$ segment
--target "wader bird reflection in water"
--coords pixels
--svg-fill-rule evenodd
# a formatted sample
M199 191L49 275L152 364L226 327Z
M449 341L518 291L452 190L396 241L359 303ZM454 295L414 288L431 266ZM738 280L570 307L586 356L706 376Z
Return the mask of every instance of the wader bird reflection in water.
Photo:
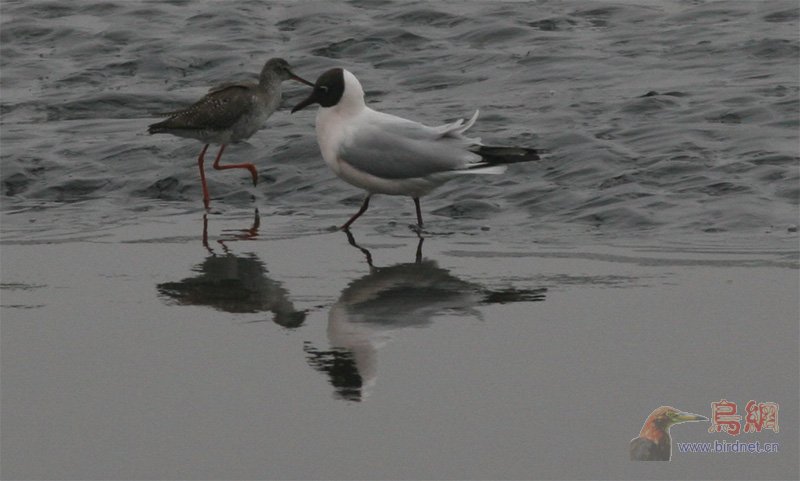
M228 247L227 243L240 240L248 240L257 236L257 230L260 223L257 209L251 228L230 233L217 241L223 247L223 254L219 255L215 253L208 243L207 219L204 215L203 244L210 253L203 262L193 269L197 275L175 282L158 283L157 290L161 296L180 305L206 306L221 311L232 313L248 313L271 312L273 322L287 328L298 328L305 320L306 312L297 310L290 298L289 294L281 283L270 278L263 262L254 254L234 255Z
M304 347L309 365L328 376L336 397L351 401L360 401L369 394L377 379L377 356L379 349L391 339L393 331L404 328L429 326L437 316L445 314L476 318L483 317L480 307L495 304L544 301L546 288L528 289L505 288L496 289L460 279L447 270L438 266L436 262L422 257L423 237L419 239L414 262L396 264L386 267L375 267L369 250L357 244L351 233L346 231L348 242L363 252L366 257L370 273L351 282L328 312L328 338L330 345L329 350L321 350L308 343Z
M680 411L670 406L661 406L652 412L645 421L639 436L630 441L630 459L634 461L669 461L671 457L671 444L670 429L673 425L686 422L701 421L708 421L706 417L699 415Z
M189 107L166 114L168 119L148 126L149 134L167 133L180 137L196 139L205 144L198 158L199 167L204 206L207 210L211 204L204 171L204 156L211 143L221 145L213 165L214 169L220 170L233 169L248 169L252 177L253 185L256 185L258 178L255 166L251 163L221 165L220 160L227 144L245 140L264 127L264 124L280 104L282 94L281 83L286 80L294 80L313 87L312 83L294 74L285 59L273 58L266 62L260 74L259 83L239 82L227 83L213 88L201 99Z

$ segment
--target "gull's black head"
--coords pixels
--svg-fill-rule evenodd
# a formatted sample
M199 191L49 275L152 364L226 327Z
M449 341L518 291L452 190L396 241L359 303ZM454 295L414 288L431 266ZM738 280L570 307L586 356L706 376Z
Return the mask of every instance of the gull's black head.
M332 68L318 77L311 95L299 103L292 109L292 113L316 103L323 107L331 107L339 103L344 93L345 85L344 70L341 68Z

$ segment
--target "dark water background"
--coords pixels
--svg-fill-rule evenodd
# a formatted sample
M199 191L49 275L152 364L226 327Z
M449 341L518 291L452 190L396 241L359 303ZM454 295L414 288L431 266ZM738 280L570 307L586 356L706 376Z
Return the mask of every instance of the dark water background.
M424 203L426 214L446 229L465 229L461 218L485 220L510 216L523 233L562 227L635 236L712 232L783 232L796 229L798 209L798 7L795 1L451 2L355 1L338 3L237 1L100 2L4 1L2 11L2 197L5 233L63 223L89 230L113 219L140 217L165 201L190 208L201 206L195 160L200 143L143 133L155 114L191 103L213 85L234 78L253 78L267 58L280 55L311 80L330 66L344 66L358 75L373 107L434 125L467 115L479 107L482 115L472 132L488 143L532 145L551 152L541 163L516 166L505 176L458 179L433 193ZM268 129L226 152L226 158L254 160L260 169L261 185L253 189L238 171L209 174L216 207L262 205L313 212L332 204L356 205L360 192L335 178L321 161L313 133L313 111L290 115L285 107L270 119ZM414 214L405 199L384 199L373 202L374 213L363 222L383 225L399 211ZM305 94L303 85L288 85L284 105L289 107ZM39 220L39 226L31 226L32 211Z
M798 242L800 91L800 8L796 1L400 1L1 1L0 6L0 282L3 479L797 479L799 365ZM482 112L471 132L489 144L519 144L548 150L541 162L511 166L504 176L459 177L423 199L424 246L406 225L414 222L413 204L405 198L377 196L353 230L355 247L343 233L327 230L356 211L363 193L336 178L323 163L314 136L314 109L290 115L288 109L308 93L303 85L285 83L284 105L250 141L228 147L224 160L255 162L261 181L254 188L246 171L207 171L213 209L204 214L196 164L199 142L145 133L158 114L189 104L220 82L254 78L268 57L285 57L299 74L312 80L331 66L344 66L359 76L372 107L433 125ZM748 399L781 403L780 431L743 435L742 441L779 442L780 454L756 456L681 455L669 463L629 463L627 448L648 413L662 403L710 416L710 403L726 397L743 408ZM672 429L677 441L736 440L692 422Z

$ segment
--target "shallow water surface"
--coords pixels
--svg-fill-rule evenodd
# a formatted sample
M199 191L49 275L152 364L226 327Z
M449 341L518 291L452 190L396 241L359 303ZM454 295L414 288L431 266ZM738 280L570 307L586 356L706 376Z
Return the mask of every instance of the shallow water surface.
M427 210L443 217L494 217L500 211L518 212L529 229L566 223L602 231L721 232L784 230L797 227L798 181L798 6L794 1L751 2L653 1L599 2L445 2L435 6L403 1L356 1L333 4L244 1L229 9L215 1L140 3L79 1L66 3L40 1L4 3L2 27L3 203L8 208L29 209L52 202L109 200L113 214L162 200L196 202L199 196L194 161L201 147L196 142L143 133L158 113L185 106L215 84L237 78L253 78L268 57L285 56L300 74L313 79L328 67L345 66L359 77L373 107L432 124L469 116L478 107L482 114L471 133L490 143L517 143L549 150L542 162L513 167L505 177L459 178L426 198ZM268 121L269 128L226 152L227 160L252 159L260 165L261 187L251 188L242 172L210 173L211 195L223 203L314 207L348 201L358 191L334 178L321 161L313 136L313 109L291 115L283 108ZM306 86L288 82L285 105L293 105L306 94ZM375 211L395 210L376 200Z
M170 222L147 222L110 229L102 237L3 245L2 333L4 470L11 478L108 479L366 479L694 478L699 477L789 477L796 467L797 319L797 257L791 245L782 248L628 244L607 246L499 241L488 235L429 236L421 243L414 234L353 234L353 246L342 232L288 236L300 218L261 215L261 227L254 231L251 215L209 216L204 237L200 214L169 215ZM752 398L781 403L780 433L749 434L744 439L781 443L781 454L745 457L680 454L670 464L629 463L627 445L651 410L664 403L709 415L710 403L723 398L743 403ZM675 441L705 442L724 438L698 423L673 427ZM581 453L582 463L565 462L563 452Z

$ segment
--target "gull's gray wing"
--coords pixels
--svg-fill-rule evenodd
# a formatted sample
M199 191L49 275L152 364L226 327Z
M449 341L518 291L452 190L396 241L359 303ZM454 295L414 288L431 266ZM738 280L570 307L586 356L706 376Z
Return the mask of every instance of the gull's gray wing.
M460 134L474 122L474 118L464 128L461 121L438 127L431 127L391 116L375 116L372 122L360 126L350 139L342 143L338 152L339 158L360 171L385 179L409 179L429 176L434 174L466 169L481 163L481 157L470 151L470 146L475 145L480 139L470 139Z

